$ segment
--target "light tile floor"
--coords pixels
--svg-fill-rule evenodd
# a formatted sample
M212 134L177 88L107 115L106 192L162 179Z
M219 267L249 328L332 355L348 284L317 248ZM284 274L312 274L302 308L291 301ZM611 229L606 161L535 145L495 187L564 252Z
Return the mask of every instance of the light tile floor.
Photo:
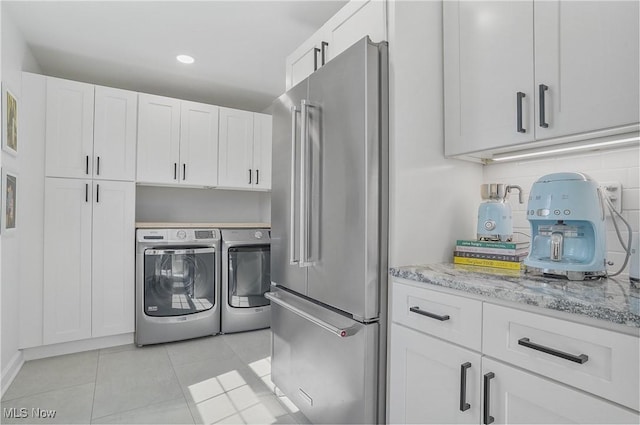
M131 424L211 424L215 423L252 424L309 424L308 420L286 399L276 396L274 386L270 379L270 329L215 336L138 348L134 344L26 362L2 399L0 423ZM55 417L46 417L51 410L55 411Z

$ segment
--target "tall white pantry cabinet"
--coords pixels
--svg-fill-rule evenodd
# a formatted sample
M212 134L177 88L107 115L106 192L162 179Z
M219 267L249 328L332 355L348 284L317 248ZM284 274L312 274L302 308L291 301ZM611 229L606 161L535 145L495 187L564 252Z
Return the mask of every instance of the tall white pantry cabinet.
M135 168L137 93L76 82L46 77L45 187L43 321L43 345L134 332L134 302Z

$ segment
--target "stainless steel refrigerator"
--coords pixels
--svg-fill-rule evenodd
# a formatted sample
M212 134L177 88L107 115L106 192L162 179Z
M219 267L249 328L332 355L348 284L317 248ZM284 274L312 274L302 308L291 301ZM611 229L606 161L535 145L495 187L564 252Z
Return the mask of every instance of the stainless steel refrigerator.
M386 43L373 43L365 37L312 74L275 101L273 111L273 140L271 266L272 287L267 296L271 301L272 356L271 361L273 383L314 423L384 423L385 416L388 202L388 64Z

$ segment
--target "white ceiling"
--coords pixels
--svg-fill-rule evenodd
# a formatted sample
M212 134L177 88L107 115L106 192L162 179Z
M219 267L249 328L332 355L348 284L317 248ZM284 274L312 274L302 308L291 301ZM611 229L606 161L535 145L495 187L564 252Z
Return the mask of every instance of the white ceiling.
M264 110L285 88L285 58L347 2L310 0L286 1L112 1L2 1L3 14L7 13L24 36L44 74L109 86L256 111ZM175 58L179 53L190 54L197 61L191 65L179 64Z

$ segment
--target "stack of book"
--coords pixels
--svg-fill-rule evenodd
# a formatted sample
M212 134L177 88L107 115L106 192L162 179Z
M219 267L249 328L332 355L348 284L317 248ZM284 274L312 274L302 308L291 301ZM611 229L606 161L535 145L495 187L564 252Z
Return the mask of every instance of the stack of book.
M527 255L529 250L529 242L499 242L468 240L457 240L454 252L454 263L468 265L498 268L516 270L520 270L524 259Z

